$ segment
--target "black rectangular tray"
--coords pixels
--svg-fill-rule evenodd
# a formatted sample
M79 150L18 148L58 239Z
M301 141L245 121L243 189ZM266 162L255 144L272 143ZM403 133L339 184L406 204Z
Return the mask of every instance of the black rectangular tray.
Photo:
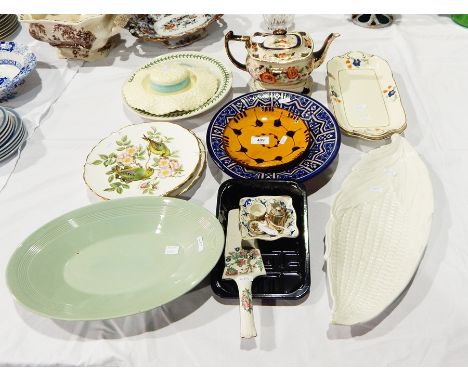
M310 271L307 198L306 192L303 186L294 181L230 179L221 184L218 193L216 216L227 233L227 218L229 210L239 208L240 198L267 195L287 195L291 197L297 216L297 224L300 235L296 238L283 238L272 241L258 240L258 246L262 256L266 272L266 276L259 276L254 279L252 286L252 293L254 298L271 299L299 299L309 292L310 284ZM235 281L222 279L225 264L224 252L211 273L211 285L215 294L223 298L238 298L238 291Z

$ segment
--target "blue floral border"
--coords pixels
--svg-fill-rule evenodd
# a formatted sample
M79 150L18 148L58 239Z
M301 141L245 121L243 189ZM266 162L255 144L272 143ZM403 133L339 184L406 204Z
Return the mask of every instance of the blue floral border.
M0 102L9 100L14 97L16 88L23 83L27 75L29 75L36 66L37 62L35 54L31 52L27 46L18 44L12 41L0 41L0 52L9 52L24 56L24 64L10 59L4 59L0 60L0 65L7 64L16 66L20 71L14 78L10 79L0 76Z

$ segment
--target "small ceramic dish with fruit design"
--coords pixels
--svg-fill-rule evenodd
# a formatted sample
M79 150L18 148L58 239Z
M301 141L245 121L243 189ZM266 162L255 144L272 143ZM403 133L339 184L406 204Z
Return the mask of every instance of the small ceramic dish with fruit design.
M259 196L257 197L245 197L241 199L239 203L240 209L239 217L241 234L243 239L258 239L271 241L283 238L295 238L300 234L296 222L296 214L292 204L292 198L289 196Z

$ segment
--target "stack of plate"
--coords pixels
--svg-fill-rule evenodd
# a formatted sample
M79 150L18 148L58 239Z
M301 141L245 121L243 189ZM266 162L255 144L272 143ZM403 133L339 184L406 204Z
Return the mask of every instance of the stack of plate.
M161 55L134 71L123 86L122 93L125 104L134 112L147 119L162 121L171 121L195 116L215 106L226 96L232 86L232 75L223 63L214 57L201 53L188 51Z
M0 40L4 39L9 36L13 34L17 29L19 26L19 22L17 16L14 14L3 14L5 15L0 15Z
M16 152L25 140L27 136L27 132L22 123L20 116L12 109L4 107L0 107L0 162Z
M128 126L123 128L100 141L92 150L88 156L84 168L84 181L95 194L104 199L114 199L122 197L147 195L168 196L176 196L186 191L194 185L204 171L206 164L206 153L203 143L194 134L178 125L166 122L152 122Z

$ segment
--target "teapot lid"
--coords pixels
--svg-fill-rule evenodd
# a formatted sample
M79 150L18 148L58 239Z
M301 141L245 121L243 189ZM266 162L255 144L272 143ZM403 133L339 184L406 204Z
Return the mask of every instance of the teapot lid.
M260 59L277 62L282 62L293 61L306 58L312 54L313 50L313 43L305 32L288 32L282 28L269 33L264 33L258 32L253 35L251 47L253 56Z

